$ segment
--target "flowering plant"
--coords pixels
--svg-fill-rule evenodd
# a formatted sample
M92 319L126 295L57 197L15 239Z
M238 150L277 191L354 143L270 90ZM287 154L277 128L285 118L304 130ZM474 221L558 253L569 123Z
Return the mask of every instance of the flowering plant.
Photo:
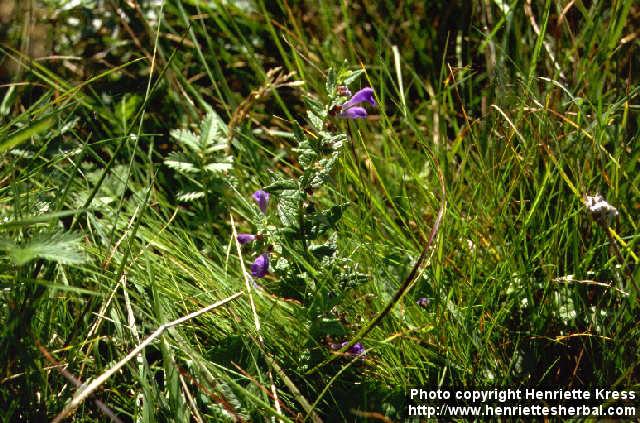
M256 254L250 271L254 279L263 278L272 272L276 282L267 286L269 290L286 297L293 297L308 307L312 338L346 338L349 332L335 311L345 291L366 280L367 275L359 272L351 260L339 254L336 226L347 208L349 203L332 203L322 188L328 182L348 139L346 131L338 129L336 123L343 120L367 118L368 113L362 104L372 107L376 106L374 90L367 86L352 94L348 86L362 74L363 70L351 71L344 68L337 72L330 68L326 85L329 101L324 104L311 97L307 97L309 128L303 129L297 122L293 122L293 134L297 144L294 150L302 173L297 177L285 178L277 177L268 185L257 191L252 196L260 211L256 216L263 216L256 220L257 234L238 234L238 243L247 244L259 239L263 241L253 245ZM360 355L364 352L364 347L360 344L352 353ZM271 199L275 203L272 208L268 205Z

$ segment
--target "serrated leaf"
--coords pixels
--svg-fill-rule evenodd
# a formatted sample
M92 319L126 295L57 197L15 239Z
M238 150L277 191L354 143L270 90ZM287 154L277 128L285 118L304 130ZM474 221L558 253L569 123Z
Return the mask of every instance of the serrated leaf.
M290 264L286 258L282 257L280 257L276 262L274 266L274 270L275 270L282 273L286 272L289 268Z
M210 146L223 143L221 141L226 141L227 133L227 129L226 125L215 111L209 107L207 114L201 125L200 144L203 150Z
M324 158L317 162L317 168L304 177L307 183L304 185L313 188L317 188L321 186L326 180L329 176L338 157L338 153L336 151L332 156L328 158Z
M279 179L264 187L265 191L272 193L285 190L297 190L299 184L294 180Z
M184 173L194 174L200 172L200 169L196 168L194 164L186 161L182 161L166 159L164 162L167 166L179 172Z
M304 134L304 132L300 125L296 122L294 122L293 125L293 132L294 136L299 146L307 141L307 137Z
M180 201L186 202L190 202L197 199L201 198L205 196L204 192L198 191L200 192L193 192L179 193L176 198Z
M314 128L318 131L322 130L323 128L323 122L322 118L309 109L307 112L307 114L310 122Z
M183 129L174 129L170 131L171 137L175 139L178 143L188 148L192 151L196 153L200 151L199 139L196 134L189 130Z
M306 105L308 109L319 117L323 120L326 118L326 110L324 105L313 98L305 95L304 100Z
M218 163L211 163L205 166L205 170L206 170L213 173L220 173L232 169L232 163L229 163L222 162Z
M299 220L299 206L301 199L301 194L295 190L285 190L279 196L277 209L279 217L284 227L294 228L298 226Z
M205 152L208 154L209 154L220 151L226 150L227 146L227 144L225 143L217 143L219 144L214 144L206 148Z
M321 133L321 144L324 149L328 148L332 150L337 150L341 149L344 144L348 139L346 134L341 134L333 135L326 133Z
M304 170L308 169L318 158L320 156L310 148L307 142L300 144L300 148L293 149L293 151L299 153L298 161Z
M33 238L23 245L16 245L9 241L5 240L0 243L0 249L8 250L8 255L16 265L23 265L35 259L39 258L65 264L75 264L82 263L86 261L82 244L82 239L79 234L71 233L48 233L46 234L40 234Z

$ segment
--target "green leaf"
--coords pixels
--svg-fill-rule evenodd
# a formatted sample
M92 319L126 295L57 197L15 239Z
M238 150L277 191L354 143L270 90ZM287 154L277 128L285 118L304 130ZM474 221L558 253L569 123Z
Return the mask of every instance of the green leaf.
M324 104L321 103L309 96L305 96L304 101L308 109L323 120L327 117L327 112Z
M218 144L222 144L226 145L227 129L226 125L219 116L213 109L209 108L207 114L201 125L200 144L203 151L208 147Z
M12 227L24 227L40 223L49 223L52 219L56 219L62 217L72 216L80 213L85 211L85 209L79 209L75 210L67 210L34 216L27 217L23 219L4 222L5 223L0 224L0 230Z
M38 121L27 127L17 131L0 141L0 154L4 153L9 150L17 146L35 136L50 129L54 123L54 117L49 117Z
M340 274L339 279L339 283L342 289L351 289L357 287L357 286L367 282L369 280L369 276L367 274L356 272L350 271L352 272L345 272Z
M305 221L305 232L309 240L310 239L316 239L330 229L334 228L337 223L341 218L349 203L342 203L344 204L335 205L324 211L309 216Z
M191 192L179 193L176 198L180 201L185 202L190 202L200 198L203 198L205 195L205 193L200 191L198 192Z
M311 334L316 338L324 337L328 335L335 337L339 340L343 338L348 333L344 326L339 319L335 318L323 317L324 318L314 320L310 329Z
M175 139L180 144L187 147L192 151L196 153L200 151L199 140L195 133L189 130L183 129L175 129L170 131L171 137Z
M169 167L181 173L186 174L190 174L199 173L200 169L195 166L185 155L180 153L172 152L168 156L164 163Z
M344 144L348 139L346 134L341 134L333 135L326 133L321 133L321 144L323 148L327 148L335 151L341 149Z
M211 154L216 152L223 151L227 149L227 145L225 141L220 143L211 145L206 148L204 152L207 154Z
M8 251L8 255L16 265L22 265L37 258L40 258L65 264L76 264L86 262L86 257L83 252L82 239L79 234L69 233L48 233L46 234L39 234L24 245L20 246L6 240L0 243L0 248Z
M337 250L337 237L334 232L331 237L326 243L318 245L310 245L309 250L316 258L320 260L325 257L333 257Z
M219 173L230 170L233 166L232 163L218 162L220 163L211 163L205 166L204 169L210 172L215 173Z
M284 227L294 228L298 226L299 220L299 207L301 199L301 193L295 190L285 190L280 194L277 208L279 217Z
M42 279L37 279L32 282L38 285L46 287L52 290L56 290L75 293L75 294L82 295L103 296L104 293L97 291L77 287L65 284L56 283L52 282Z
M307 113L309 120L312 125L317 131L321 131L323 129L324 123L321 117L316 114L310 110L308 110Z
M333 68L329 68L327 74L327 78L326 87L328 95L331 97L335 95L337 88L337 76L335 71Z
M280 257L277 261L275 265L273 266L274 270L275 270L281 273L285 273L290 267L290 264L286 258L282 257Z
M142 98L140 96L136 95L125 94L116 108L115 113L114 113L118 121L118 123L126 125L129 121L134 115L142 102Z
M306 137L302 128L297 122L293 122L293 132L294 136L299 146L307 141L307 137Z
M11 106L15 100L16 95L15 85L11 85L8 89L3 98L2 103L0 103L0 116L7 116L11 110Z
M360 77L360 75L365 71L362 69L357 69L359 70L341 72L339 78L338 78L342 85L349 85L353 82Z
M278 179L270 184L263 189L268 192L273 193L285 190L298 190L298 184L295 180L287 179L283 179L278 176Z
M299 153L298 161L299 163L305 171L313 165L319 156L316 152L311 149L308 142L305 142L299 145L301 147L293 149L293 151Z
M321 159L317 164L317 169L308 175L304 175L305 182L304 187L319 188L326 180L329 176L340 153L336 152L330 157Z

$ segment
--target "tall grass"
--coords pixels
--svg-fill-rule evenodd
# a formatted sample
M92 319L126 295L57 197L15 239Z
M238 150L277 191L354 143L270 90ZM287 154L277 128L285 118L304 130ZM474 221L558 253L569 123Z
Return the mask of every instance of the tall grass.
M123 421L299 421L368 421L405 418L405 396L410 386L527 386L639 388L638 320L640 172L637 58L640 7L631 0L604 2L513 1L239 2L180 0L125 2L89 1L67 8L64 2L31 0L14 4L11 22L0 31L0 116L0 320L0 408L4 422L54 419L77 392L68 375L88 383L107 371L161 326L241 292L226 304L170 328L117 371L73 411L75 421L110 420L95 399ZM253 258L246 248L239 258L232 233L254 231L257 217L249 195L275 179L300 176L293 122L311 131L305 96L327 102L327 69L346 62L349 68L367 70L353 86L373 86L379 103L368 120L333 122L350 137L328 182L313 196L318 205L348 204L336 229L338 254L365 277L342 290L293 245L287 246L305 288L286 286L273 273L248 292L240 260L249 266ZM225 154L212 157L184 146L172 130L202 132L209 108L219 116L226 130L215 136ZM361 340L367 356L336 355L330 344L351 340L392 302L390 310ZM406 295L393 302L426 245L442 204L446 204L437 236ZM610 222L596 219L584 204L585 197L600 193L620 214ZM275 67L298 83L276 89L264 84ZM232 169L212 176L202 169L225 160L232 155ZM179 152L193 167L166 166ZM50 46L36 59L33 46ZM426 308L415 303L424 296L430 300Z

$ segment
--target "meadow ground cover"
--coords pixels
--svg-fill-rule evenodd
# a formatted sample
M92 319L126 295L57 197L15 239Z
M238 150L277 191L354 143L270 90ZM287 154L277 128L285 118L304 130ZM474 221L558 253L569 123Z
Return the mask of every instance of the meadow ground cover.
M632 0L325 1L119 0L1 0L0 9L0 409L3 421L396 421L406 419L406 397L410 387L506 388L527 387L640 389L640 102L640 4Z

